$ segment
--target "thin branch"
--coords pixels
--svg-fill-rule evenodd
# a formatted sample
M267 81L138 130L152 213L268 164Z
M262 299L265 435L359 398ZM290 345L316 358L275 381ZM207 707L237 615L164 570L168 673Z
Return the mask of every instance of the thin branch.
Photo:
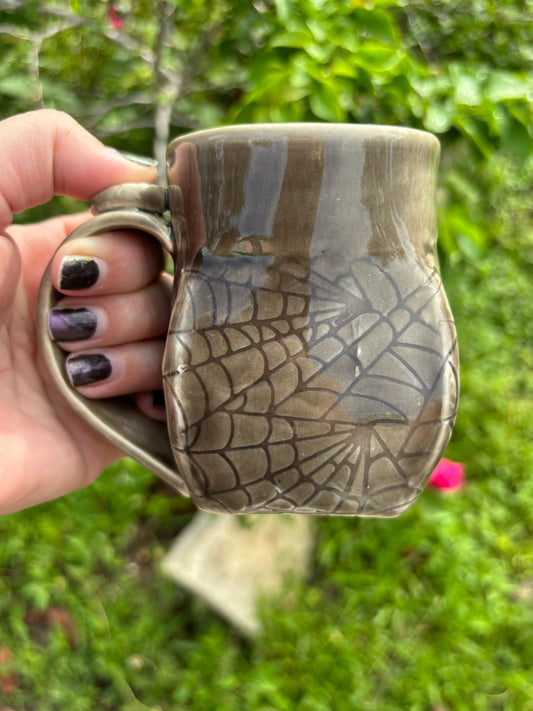
M108 101L103 104L94 104L92 109L85 113L80 113L79 116L83 121L85 126L89 129L97 126L107 114L115 110L128 107L134 105L152 105L153 101L149 95L141 93L136 93L126 97L112 101Z
M34 100L34 109L44 109L42 84L40 78L40 53L42 45L42 41L34 40L31 44L31 49L29 55L29 60L28 73L30 77L36 84L37 90Z
M122 125L119 133L125 133L129 131L141 129L153 129L153 119L149 117L145 119L141 119L129 122ZM99 139L117 136L117 129L110 130L104 129L93 129L92 131Z
M21 33L20 28L15 25L9 24L0 24L0 33L7 34L14 37L18 39L28 39L28 36Z
M166 178L166 149L169 139L172 108L179 94L181 81L179 76L175 75L171 78L163 72L164 52L167 45L170 33L170 25L176 8L164 0L158 3L158 13L161 18L157 40L155 58L154 88L156 95L156 103L154 117L154 137L153 148L154 156L158 161L158 183L164 183Z
M0 10L13 10L18 9L25 4L23 0L5 0L2 2L0 2Z
M157 42L156 55L156 74L155 88L157 93L156 98L156 109L154 119L154 155L159 163L158 182L164 182L166 174L166 149L169 139L171 125L178 115L175 108L179 98L187 94L191 83L200 74L201 58L205 53L208 46L219 29L221 23L216 23L203 34L193 53L182 62L183 69L180 75L164 64L164 51L169 42L171 21L175 10L167 1L163 0L159 4L159 15L164 18L161 24ZM176 51L177 47L171 47Z

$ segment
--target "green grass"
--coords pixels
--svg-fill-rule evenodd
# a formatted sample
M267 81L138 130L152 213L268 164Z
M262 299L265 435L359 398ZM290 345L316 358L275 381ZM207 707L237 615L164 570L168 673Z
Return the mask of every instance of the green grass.
M444 264L445 284L458 327L462 365L462 390L459 417L446 457L466 463L467 484L459 493L445 495L429 489L409 512L394 520L318 519L318 538L312 569L305 583L288 582L279 598L261 603L265 633L254 642L244 640L201 602L164 577L159 564L174 537L194 514L188 501L172 495L136 464L126 461L109 469L92 487L38 508L0 519L0 661L5 647L0 672L0 704L18 711L138 711L142 709L206 711L529 711L533 701L529 666L533 655L531 601L532 412L531 341L532 305L530 237L522 234L499 240L477 256L475 264L459 254Z

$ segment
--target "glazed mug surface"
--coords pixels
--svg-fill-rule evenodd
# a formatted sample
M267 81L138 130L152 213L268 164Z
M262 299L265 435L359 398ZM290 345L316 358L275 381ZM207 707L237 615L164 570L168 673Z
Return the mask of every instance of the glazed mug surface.
M431 134L411 129L376 126L315 124L272 124L228 127L197 132L175 139L168 148L168 190L152 185L125 185L107 189L93 200L97 216L77 229L69 239L125 228L139 230L158 239L174 259L174 300L162 368L169 428L143 415L126 397L94 402L81 396L69 385L63 352L47 336L46 315L59 299L47 271L42 283L39 308L39 330L42 349L53 377L76 411L123 450L208 511L227 513L305 513L394 517L410 506L421 492L450 437L458 402L458 352L453 320L439 276L436 249L435 190L440 143Z

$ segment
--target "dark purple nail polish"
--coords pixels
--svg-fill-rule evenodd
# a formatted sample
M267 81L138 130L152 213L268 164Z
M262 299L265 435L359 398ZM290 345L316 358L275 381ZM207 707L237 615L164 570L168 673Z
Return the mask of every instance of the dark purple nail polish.
M87 289L95 285L99 278L100 272L97 262L93 259L89 257L79 256L65 256L61 263L59 277L59 286L61 290L78 290Z
M165 400L164 391L160 389L153 391L152 396L152 405L155 407L165 407Z
M97 324L97 319L95 314L87 308L67 308L65 309L54 309L50 311L48 318L48 323L51 336L55 341L71 341L84 340L93 336L96 330Z
M87 385L104 380L110 376L112 371L111 363L105 355L101 354L88 354L68 358L66 365L68 373L73 386L77 387Z

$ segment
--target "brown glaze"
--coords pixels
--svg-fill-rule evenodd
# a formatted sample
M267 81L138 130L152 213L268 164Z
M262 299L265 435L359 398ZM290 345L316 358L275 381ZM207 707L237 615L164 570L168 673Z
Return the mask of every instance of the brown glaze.
M453 322L436 268L434 196L438 143L432 136L413 131L372 127L256 126L208 131L176 140L170 147L169 183L180 186L184 199L184 240L193 247L182 263L163 367L171 441L178 467L194 499L202 509L224 512L314 512L344 515L396 515L412 503L423 488L450 435L458 400L458 362Z

